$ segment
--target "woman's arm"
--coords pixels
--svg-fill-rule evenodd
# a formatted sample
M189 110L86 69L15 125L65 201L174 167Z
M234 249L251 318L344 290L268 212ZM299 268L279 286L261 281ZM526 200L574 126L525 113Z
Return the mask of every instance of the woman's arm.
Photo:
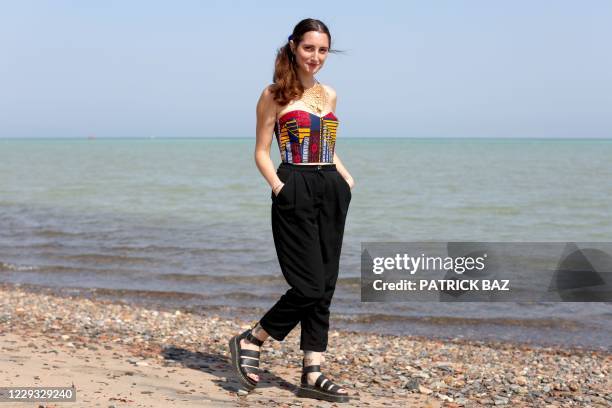
M355 183L354 180L348 171L344 166L342 162L336 152L334 151L333 161L336 165L338 171L345 180L346 180L352 190ZM336 108L337 98L335 90L329 88L330 92L332 112L336 112Z
M336 167L338 171L347 182L352 190L355 184L354 180L348 171L344 166L341 161L338 155L334 152L333 162L336 164Z
M254 154L254 159L259 170L273 190L276 195L284 185L276 173L274 164L270 156L270 149L273 138L274 126L276 118L276 103L273 98L273 96L268 86L262 93L257 104L256 111L256 117L257 121L256 128L256 142Z

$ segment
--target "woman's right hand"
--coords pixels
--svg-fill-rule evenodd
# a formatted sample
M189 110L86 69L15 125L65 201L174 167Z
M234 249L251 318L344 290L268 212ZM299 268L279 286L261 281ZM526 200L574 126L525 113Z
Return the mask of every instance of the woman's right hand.
M278 195L284 186L284 183L281 183L278 187L277 185L276 191L273 190L275 196L279 196Z

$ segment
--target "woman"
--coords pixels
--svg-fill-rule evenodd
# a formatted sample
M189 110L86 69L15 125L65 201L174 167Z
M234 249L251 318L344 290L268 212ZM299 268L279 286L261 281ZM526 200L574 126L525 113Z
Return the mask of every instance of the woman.
M348 393L321 373L322 352L327 349L329 322L329 308L337 280L344 227L354 181L334 150L338 119L334 113L336 109L336 93L331 87L320 84L313 76L321 70L330 50L331 36L325 24L316 19L305 19L296 25L286 45L279 50L275 64L274 83L263 90L257 105L257 133L255 160L260 171L271 187L273 237L282 273L291 287L255 326L230 340L233 367L242 385L251 391L258 383L260 347L269 335L281 342L297 324L301 323L301 349L304 353L301 384L296 395L336 402L348 401ZM269 154L274 132L279 146L282 162L276 171Z

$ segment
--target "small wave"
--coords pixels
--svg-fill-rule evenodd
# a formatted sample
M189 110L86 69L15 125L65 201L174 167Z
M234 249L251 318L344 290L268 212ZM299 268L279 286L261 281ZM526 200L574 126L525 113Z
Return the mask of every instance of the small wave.
M467 214L476 214L491 213L499 215L519 215L521 212L521 208L510 206L473 206L469 207L460 207L456 208L456 212Z
M41 229L43 230L38 230L36 231L36 235L43 237L51 238L64 237L80 236L82 234L78 233L75 233L69 232L50 229Z
M21 271L30 271L39 270L39 266L25 265L21 265L9 263L5 263L3 262L1 263L0 264L0 270Z
M206 282L229 283L281 283L286 282L282 276L272 275L265 275L249 276L239 275L235 276L231 275L210 275L202 274L198 275L174 273L168 273L157 275L158 279L178 282Z
M204 299L206 296L194 293L179 292L173 291L160 291L148 290L126 289L100 288L83 288L84 291L95 293L97 295L130 297L141 300L145 299L164 300L175 300L198 299Z
M230 299L235 300L249 300L254 301L258 300L271 301L272 297L264 295L257 295L246 292L229 292L211 295L205 294L184 292L129 289L101 288L82 288L84 291L94 293L98 295L129 298L138 300L169 301L189 301L194 304L216 299L222 299L222 303L215 306L226 306L226 300Z
M30 251L35 249L40 250L53 250L64 249L66 245L56 242L51 242L47 243L36 243L24 245L11 245L6 248L21 250L28 250Z
M174 246L165 246L150 244L152 245L140 246L109 246L104 249L112 251L135 252L153 252L157 253L164 252L178 252L187 251L187 249L185 248Z
M222 248L203 248L181 249L192 255L198 256L199 255L227 254L235 255L237 251L237 247L226 247ZM240 252L243 254L249 252L249 248L240 248Z
M0 270L9 270L23 272L33 272L41 275L48 274L73 274L78 275L89 274L104 277L111 275L122 276L128 276L134 273L134 271L120 268L90 267L46 264L22 266L12 264L0 263Z
M82 262L103 263L111 264L116 263L130 263L134 264L143 263L149 264L158 262L154 258L141 257L137 257L117 255L113 255L90 253L88 254L66 255L57 255L60 257L65 259L78 261Z
M355 323L373 323L382 321L389 322L409 322L434 325L452 325L469 326L492 325L543 328L554 328L577 329L584 325L577 321L561 319L529 319L507 318L473 318L442 316L409 316L378 314L359 314L357 315L343 315L337 316L342 320Z
M239 300L239 301L248 300L265 300L267 301L278 296L271 297L270 295L258 295L246 292L229 292L221 294L208 296L204 296L208 299L218 299L216 298Z
M141 290L135 289L98 288L82 288L83 291L98 295L129 298L139 300L147 299L157 301L175 301L179 300L183 301L188 300L194 303L193 301L204 301L213 299L260 300L270 301L271 297L263 295L256 295L245 292L232 292L210 295L195 293L172 291ZM224 306L225 301L223 303L216 306Z
M285 278L281 274L275 275L255 275L251 276L239 275L214 275L200 274L196 275L192 274L168 273L157 275L157 279L180 282L206 282L229 283L248 283L259 284L263 283L274 284L282 284L286 282ZM337 284L341 285L358 286L362 283L359 277L350 277L348 278L338 278Z

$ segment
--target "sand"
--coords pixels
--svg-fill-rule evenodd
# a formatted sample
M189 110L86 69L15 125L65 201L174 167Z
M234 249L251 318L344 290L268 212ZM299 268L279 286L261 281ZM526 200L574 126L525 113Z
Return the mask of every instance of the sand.
M249 326L252 322L220 318L213 314L196 314L147 308L117 302L32 292L26 288L4 284L0 288L0 378L2 386L75 386L77 402L22 403L1 403L0 407L219 407L248 406L323 407L340 406L435 407L526 406L548 407L577 406L612 406L611 354L606 351L541 348L515 344L441 340L359 333L330 330L330 343L322 365L324 373L349 391L353 399L350 403L335 404L296 397L294 393L300 376L299 326L282 342L268 340L262 350L262 369L260 385L250 393L241 391L228 363L227 340Z

